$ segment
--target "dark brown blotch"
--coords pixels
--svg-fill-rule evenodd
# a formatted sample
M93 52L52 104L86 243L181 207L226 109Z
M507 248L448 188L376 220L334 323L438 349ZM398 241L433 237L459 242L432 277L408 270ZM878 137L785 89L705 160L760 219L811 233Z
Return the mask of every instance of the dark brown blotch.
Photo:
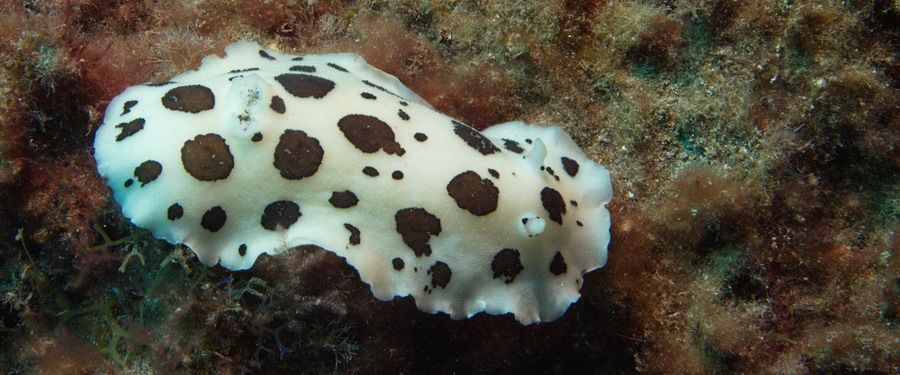
M201 226L205 229L211 232L216 232L222 228L225 224L227 219L227 215L225 210L221 206L216 206L211 208L205 212L201 219Z
M337 208L349 208L357 205L359 201L356 195L352 191L347 190L342 192L333 192L331 197L329 201L331 205Z
M405 267L405 263L401 258L397 257L396 257L392 259L392 264L393 268L397 271L401 271Z
M551 176L556 177L555 171L551 168L553 167L546 166L548 167L545 167L545 171Z
M327 67L328 66L336 70L346 73L348 72L348 70L339 65L338 65L334 63L327 63Z
M358 245L361 243L360 230L356 227L348 223L345 223L344 226L350 233L349 242L350 245Z
M123 105L123 112L119 116L124 115L130 113L131 108L138 104L138 100L127 100Z
M289 68L290 71L309 73L314 73L316 72L316 68L314 66L304 65L297 65Z
M207 87L200 85L189 85L174 88L170 90L163 96L161 100L164 107L172 110L191 113L197 113L214 108L215 104L215 97L212 91Z
M263 50L259 50L259 55L263 58L264 58L268 60L275 60L275 58Z
M117 125L114 127L121 129L121 133L116 136L116 142L121 141L133 135L144 128L143 127L146 121L142 118L138 118L128 122L124 122Z
M563 256L559 251L554 256L549 266L549 271L553 274L558 276L567 272L567 265Z
M444 288L448 285L451 279L452 275L452 271L449 266L445 262L437 261L427 272L427 274L431 275L431 288L432 290L437 287Z
M291 201L283 200L270 203L265 208L260 221L262 227L270 231L281 230L286 230L302 216L299 205Z
M134 175L141 184L142 187L158 178L161 173L162 169L162 165L158 162L153 160L148 160L141 163L134 171Z
M324 151L317 139L309 136L304 131L291 129L287 129L280 137L279 141L274 153L274 160L273 164L284 179L295 180L311 176L316 173L321 163L324 156Z
M506 284L511 283L524 268L521 263L519 250L506 248L497 253L493 259L491 265L494 279L503 279Z
M401 109L398 110L398 115L402 120L407 121L411 118L410 117L406 112Z
M254 67L252 68L238 69L234 69L228 72L230 74L235 74L244 73L248 72L259 71L259 68Z
M377 98L375 95L368 92L362 92L360 95L362 98L370 100L376 100Z
M401 145L395 141L395 135L390 126L376 117L372 116L355 114L345 116L339 120L338 126L348 140L358 149L366 153L372 153L382 150L387 153L402 156L405 152Z
M245 244L241 244L238 249L238 254L242 257L246 255L247 251L247 245Z
M371 87L375 88L381 91L397 97L401 97L400 96L385 88L384 87L377 84L371 82L367 80L363 80L362 82L367 85Z
M579 166L578 162L574 160L567 157L561 157L561 162L563 166L564 171L571 177L575 177L579 170Z
M422 133L416 133L415 132L414 137L417 141L422 142L426 141L428 138L426 134Z
M191 140L185 141L181 151L181 155L182 163L186 171L192 176L202 181L214 181L227 178L234 166L234 159L229 147L223 138L217 134L211 134L199 135Z
M517 141L512 140L508 139L503 139L504 144L504 148L512 152L520 154L524 152L524 150Z
M494 153L500 151L488 138L476 130L464 124L454 120L451 121L454 127L454 133L460 137L468 145L479 152L483 155L489 155Z
M423 255L431 256L432 250L429 244L430 236L438 236L441 232L441 224L439 219L435 216L422 208L407 208L396 211L395 216L396 230L401 236L405 244L412 249L416 256L419 257Z
M297 74L290 73L277 76L274 79L281 84L287 92L296 97L303 98L313 98L320 99L329 93L335 86L334 82L320 77L304 74Z
M168 220L173 221L180 219L184 213L183 208L179 203L175 203L168 207L167 212L167 216Z
M284 114L286 110L286 107L283 99L276 95L271 98L270 104L270 108L274 111L280 114Z
M448 193L460 208L464 209L477 216L484 216L496 210L498 204L499 190L489 179L483 179L475 171L467 171L457 175L448 183L446 188Z
M376 177L380 174L376 168L370 166L366 166L362 170L364 174L370 177Z
M549 215L550 219L562 225L562 217L566 212L566 205L564 199L558 191L549 187L544 187L541 192L541 201L543 206Z

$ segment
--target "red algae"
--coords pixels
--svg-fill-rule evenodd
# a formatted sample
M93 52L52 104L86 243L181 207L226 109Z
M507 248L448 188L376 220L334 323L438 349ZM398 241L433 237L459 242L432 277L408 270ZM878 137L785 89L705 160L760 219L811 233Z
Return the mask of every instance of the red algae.
M51 337L45 336L28 344L28 348L37 358L39 362L37 372L41 374L78 374L111 373L115 371L115 365L109 361L95 348L89 344L80 340L70 332L63 330Z
M900 315L900 207L900 101L896 53L900 7L891 1L785 2L766 0L657 3L555 0L537 2L384 0L380 1L174 1L163 4L129 0L0 2L0 231L0 324L0 371L12 373L350 372L467 373L897 373L900 345L896 326ZM261 260L251 271L235 273L202 266L188 251L151 238L120 216L91 158L91 139L110 98L129 85L168 78L197 66L203 57L240 38L291 53L355 52L412 88L437 109L481 129L512 119L563 126L592 158L611 169L614 177L609 265L585 276L582 299L556 322L522 328L509 317L478 316L462 321L419 313L409 298L385 304L374 300L356 274L338 258L312 247Z
M345 49L358 52L370 64L395 75L435 108L479 129L504 121L503 114L510 110L502 108L510 89L496 71L487 66L480 66L452 69L452 62L431 49L402 26L399 22L377 19L371 16L362 16L356 22L357 27L366 31L358 42L347 44ZM478 94L476 95L458 95L465 92Z
M663 70L671 70L677 68L681 48L683 44L683 26L680 21L661 15L655 15L650 19L646 29L638 35L638 40L629 53L632 64L651 64Z
M83 171L94 167L90 155L84 154L74 155L69 163L47 162L36 165L28 165L22 173L23 180L29 184L20 188L24 191L34 192L30 195L17 199L23 206L24 213L43 218L43 222L30 223L38 227L66 228L65 237L73 241L69 244L76 251L83 251L93 243L95 236L91 228L96 219L95 215L103 208L107 201L103 180ZM51 238L41 238L43 242ZM47 211L55 214L46 215Z
M93 101L105 104L109 100L130 85L146 82L152 80L154 73L154 68L144 55L145 51L153 47L150 41L130 39L114 36L93 39L81 38L76 41L72 41L70 46L72 58L79 62L77 74L85 90Z

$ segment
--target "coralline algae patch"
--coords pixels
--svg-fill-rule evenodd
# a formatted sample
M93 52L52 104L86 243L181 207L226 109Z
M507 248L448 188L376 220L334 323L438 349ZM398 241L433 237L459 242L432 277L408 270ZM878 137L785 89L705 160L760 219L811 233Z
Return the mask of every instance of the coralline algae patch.
M238 42L226 47L226 57L208 56L197 69L163 82L130 87L111 101L94 143L99 173L106 178L125 215L137 225L150 230L156 237L190 246L202 262L235 270L250 268L260 254L277 254L299 245L315 245L338 254L354 267L378 299L412 295L421 311L446 313L461 319L483 311L493 314L513 313L521 324L555 320L578 298L583 274L606 264L610 219L606 204L612 199L609 172L586 157L563 130L512 122L493 126L483 133L439 113L395 78L373 67L354 54L292 56L265 49L252 42Z

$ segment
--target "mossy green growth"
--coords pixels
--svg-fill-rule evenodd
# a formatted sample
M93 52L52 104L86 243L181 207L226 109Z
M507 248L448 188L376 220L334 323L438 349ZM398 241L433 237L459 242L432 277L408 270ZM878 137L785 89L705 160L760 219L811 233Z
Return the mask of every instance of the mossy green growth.
M138 320L142 322L144 326L151 327L158 327L168 315L169 308L164 299L158 298L146 297L141 302L139 309L139 313Z
M806 70L812 66L813 60L812 56L806 51L798 46L794 45L792 46L788 46L785 51L786 59L789 69L793 71Z
M587 70L585 74L587 75L591 86L592 96L604 103L607 103L619 95L620 89L609 77L605 76L591 70Z
M36 51L37 55L34 64L34 73L37 80L43 84L52 84L51 82L58 77L61 68L59 50L56 46L49 44L41 44Z
M869 192L867 195L869 206L873 212L875 212L880 223L887 226L894 225L900 221L900 185L895 177L894 181L887 182Z
M681 51L683 64L679 73L675 80L676 85L683 87L688 86L696 80L699 69L709 56L712 50L714 43L714 36L708 18L702 15L691 16L684 25L682 36L685 44Z
M137 345L130 330L135 328L150 331L160 327L166 320L173 309L180 306L180 299L201 281L206 267L190 272L176 265L171 265L169 251L159 247L159 243L143 230L137 229L123 239L112 241L100 230L105 243L95 247L92 251L117 251L130 254L139 254L140 262L133 260L122 263L117 272L124 275L106 281L103 289L92 288L84 291L90 295L78 296L79 291L69 291L56 312L56 329L66 328L82 341L93 344L100 353L122 367L147 361L151 350L145 345ZM57 301L61 301L59 296L46 296Z
M697 15L689 18L685 25L682 36L687 44L687 48L686 52L699 52L710 51L714 43L713 44L714 35L707 16L701 15Z
M707 272L716 277L722 280L726 280L740 274L746 262L746 254L738 248L734 247L727 247L716 252L708 262Z
M674 135L676 139L685 151L692 156L703 156L705 153L704 139L702 137L703 132L699 129L699 125L693 117L690 117L679 124L676 129Z
M654 80L659 78L661 74L661 68L651 62L647 59L640 59L631 65L631 74L636 77L643 80Z

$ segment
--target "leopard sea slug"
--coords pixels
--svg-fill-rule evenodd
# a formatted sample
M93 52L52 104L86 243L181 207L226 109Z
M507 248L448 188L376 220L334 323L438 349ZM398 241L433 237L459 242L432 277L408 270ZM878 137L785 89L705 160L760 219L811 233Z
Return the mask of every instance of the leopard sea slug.
M111 101L94 142L98 170L108 183L125 216L160 239L189 246L203 263L238 270L250 268L260 254L277 254L299 245L315 245L344 257L381 301L411 295L421 311L447 313L454 318L466 318L483 311L492 314L512 313L523 324L555 320L579 297L583 274L605 265L609 240L611 185L609 171L587 158L566 133L559 129L510 121L480 132L440 113L393 77L371 66L356 54L289 55L262 48L254 42L241 41L227 46L224 57L207 56L198 69L173 77L168 82L131 86Z

